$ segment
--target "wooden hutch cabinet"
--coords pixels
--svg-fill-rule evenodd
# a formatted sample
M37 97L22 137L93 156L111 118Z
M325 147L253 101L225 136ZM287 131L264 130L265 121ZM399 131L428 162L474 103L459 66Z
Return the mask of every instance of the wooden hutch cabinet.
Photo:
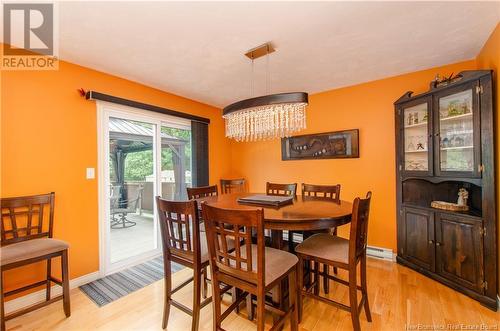
M397 261L477 300L491 309L497 310L497 235L494 150L494 127L492 85L492 72L488 70L462 72L454 78L444 83L437 84L433 81L428 92L414 96L409 91L395 102L397 199L398 244ZM464 187L468 192L468 212L457 212L431 208L431 201L457 202L458 190Z

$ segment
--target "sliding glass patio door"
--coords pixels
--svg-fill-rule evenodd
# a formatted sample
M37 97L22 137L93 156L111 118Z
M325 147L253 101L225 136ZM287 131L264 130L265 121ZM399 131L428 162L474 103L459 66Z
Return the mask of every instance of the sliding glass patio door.
M189 121L149 113L144 111L106 103L98 104L100 123L100 168L100 192L101 274L109 274L129 266L145 261L161 254L161 245L155 199L158 195L170 200L181 200L186 198L186 187L191 185L191 138Z

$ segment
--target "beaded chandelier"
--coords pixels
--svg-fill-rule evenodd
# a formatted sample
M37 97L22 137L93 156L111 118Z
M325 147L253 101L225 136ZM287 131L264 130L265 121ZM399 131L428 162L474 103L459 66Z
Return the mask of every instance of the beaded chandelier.
M272 94L239 101L228 106L223 109L223 117L225 120L226 137L234 139L237 141L255 141L286 137L306 127L306 107L308 104L308 94L303 92ZM271 44L268 43L251 50L244 54L252 60L252 72L254 59L266 55L268 64L267 69L267 89L269 93L269 53L275 52ZM252 81L252 91L253 89L253 79Z

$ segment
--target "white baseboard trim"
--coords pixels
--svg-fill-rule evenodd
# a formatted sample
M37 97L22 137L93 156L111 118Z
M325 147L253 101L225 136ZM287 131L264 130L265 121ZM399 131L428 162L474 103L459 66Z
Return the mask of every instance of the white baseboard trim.
M396 260L396 254L391 250L393 249L384 248L373 246L368 246L367 249L367 256L374 257L390 261L392 261L392 262Z
M5 313L7 314L32 305L40 302L45 300L45 289L43 289L17 298L9 301L5 302ZM70 280L70 289L76 288L100 278L100 273L97 271L92 273L84 275L80 277ZM62 288L57 285L53 285L51 291L51 297L56 296L62 293Z

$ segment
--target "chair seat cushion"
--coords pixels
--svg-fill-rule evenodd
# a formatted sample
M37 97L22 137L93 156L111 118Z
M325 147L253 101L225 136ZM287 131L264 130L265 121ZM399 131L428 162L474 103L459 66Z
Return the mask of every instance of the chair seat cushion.
M297 253L314 257L326 260L348 264L349 240L336 236L324 233L322 233L313 235L305 240L294 249Z
M4 266L13 263L39 257L68 249L69 245L65 242L61 240L50 238L42 238L36 239L28 240L4 246L0 248L0 266Z
M298 258L294 255L285 251L276 249L269 247L265 247L265 284L266 286L270 284L285 274L298 263ZM257 245L252 244L252 271L257 272ZM240 250L242 258L246 258L246 247L243 245ZM241 266L246 270L246 265ZM231 262L234 267L234 262L232 259Z

